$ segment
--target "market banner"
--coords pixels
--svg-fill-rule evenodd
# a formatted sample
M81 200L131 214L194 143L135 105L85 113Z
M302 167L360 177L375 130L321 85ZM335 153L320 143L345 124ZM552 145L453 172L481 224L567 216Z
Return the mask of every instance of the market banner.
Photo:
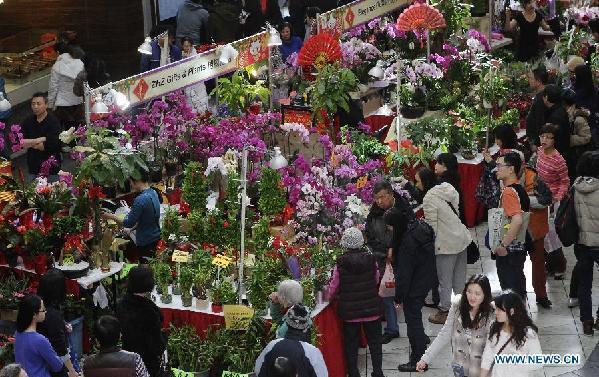
M410 3L410 0L359 0L354 2L319 15L318 26L319 24L319 31L327 31L338 37L345 31L361 24L368 22L373 19L384 15L404 5Z
M267 32L263 32L232 43L233 47L238 51L238 56L234 59L225 64L220 62L218 49L214 49L134 76L93 89L90 94L90 109L98 95L102 95L104 99L112 88L126 96L131 106L166 94L225 74L254 64L263 62L268 60Z

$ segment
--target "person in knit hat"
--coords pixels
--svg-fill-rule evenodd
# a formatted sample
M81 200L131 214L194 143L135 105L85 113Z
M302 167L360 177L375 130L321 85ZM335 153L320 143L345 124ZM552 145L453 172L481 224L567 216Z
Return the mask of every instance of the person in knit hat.
M357 365L357 358L361 327L364 329L368 342L373 368L372 377L384 377L382 370L382 335L381 322L382 302L378 293L378 285L380 274L374 254L364 247L364 238L360 229L353 227L345 230L339 244L347 251L337 258L329 288L331 295L338 295L338 315L343 321L344 348L347 370L349 377L359 377L360 373Z
M279 366L277 360L283 358L287 359L288 369L297 370L297 377L309 377L313 376L322 377L328 377L328 371L320 350L310 343L311 326L312 324L309 309L301 304L297 304L289 308L285 317L285 325L288 327L284 338L275 339L268 343L257 359L255 365L254 372L259 377L267 377L280 375Z

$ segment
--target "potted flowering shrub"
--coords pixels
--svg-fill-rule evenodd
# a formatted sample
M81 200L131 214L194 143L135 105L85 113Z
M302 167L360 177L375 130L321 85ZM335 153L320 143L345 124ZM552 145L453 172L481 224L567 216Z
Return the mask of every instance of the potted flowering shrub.
M156 279L158 284L161 301L166 304L172 303L172 296L168 290L169 285L172 279L172 272L170 267L167 263L161 262L156 262L153 267Z
M192 285L192 292L196 299L196 307L201 310L207 310L209 306L207 291L207 287L209 287L211 281L211 277L207 270L200 268L195 273L193 276Z
M230 78L224 77L218 78L216 87L211 93L211 95L216 94L218 98L219 103L223 103L227 104L228 110L234 115L238 115L246 110L253 100L258 96L263 103L268 102L269 90L264 85L264 80L257 80L253 85L250 81L250 75L246 70L242 69L232 74Z
M323 120L323 110L325 114L335 114L341 109L349 113L349 102L350 100L349 93L355 91L358 85L358 81L354 73L348 68L342 68L337 64L326 64L319 70L315 80L311 82L311 84L308 90L312 112L318 120Z
M491 109L497 106L501 106L506 98L509 92L507 81L500 73L497 68L500 62L491 63L491 67L481 73L479 88L479 96L483 104L483 107L487 109Z
M179 285L181 289L182 295L182 302L184 307L190 307L192 304L192 299L191 286L192 288L195 272L191 266L185 265L180 268Z
M220 313L223 309L223 305L232 304L237 303L237 296L235 292L235 288L231 282L227 280L221 280L220 282L218 281L214 282L212 289L210 290L212 303L212 312L216 313Z

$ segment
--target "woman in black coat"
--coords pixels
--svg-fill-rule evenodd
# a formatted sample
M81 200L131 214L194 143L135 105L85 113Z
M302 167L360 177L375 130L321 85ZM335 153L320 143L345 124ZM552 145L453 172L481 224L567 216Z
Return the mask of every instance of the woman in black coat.
M245 3L243 7L244 10L249 13L245 27L245 35L247 36L255 34L261 31L267 21L275 28L279 26L282 22L282 15L277 0L245 0Z
M145 266L138 266L131 269L129 273L127 293L119 303L117 310L117 316L121 325L123 350L138 353L141 357L151 377L158 377L160 373L162 356L166 348L167 340L162 328L163 317L160 310L149 297L154 287L154 279L152 270Z

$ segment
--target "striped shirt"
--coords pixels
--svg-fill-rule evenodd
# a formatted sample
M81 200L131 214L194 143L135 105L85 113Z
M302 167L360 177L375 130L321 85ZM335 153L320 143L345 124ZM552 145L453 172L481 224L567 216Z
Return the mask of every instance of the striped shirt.
M568 175L568 169L565 160L559 152L555 150L550 154L545 154L543 148L539 148L536 166L538 174L548 186L552 193L555 201L560 201L568 190L570 183Z

